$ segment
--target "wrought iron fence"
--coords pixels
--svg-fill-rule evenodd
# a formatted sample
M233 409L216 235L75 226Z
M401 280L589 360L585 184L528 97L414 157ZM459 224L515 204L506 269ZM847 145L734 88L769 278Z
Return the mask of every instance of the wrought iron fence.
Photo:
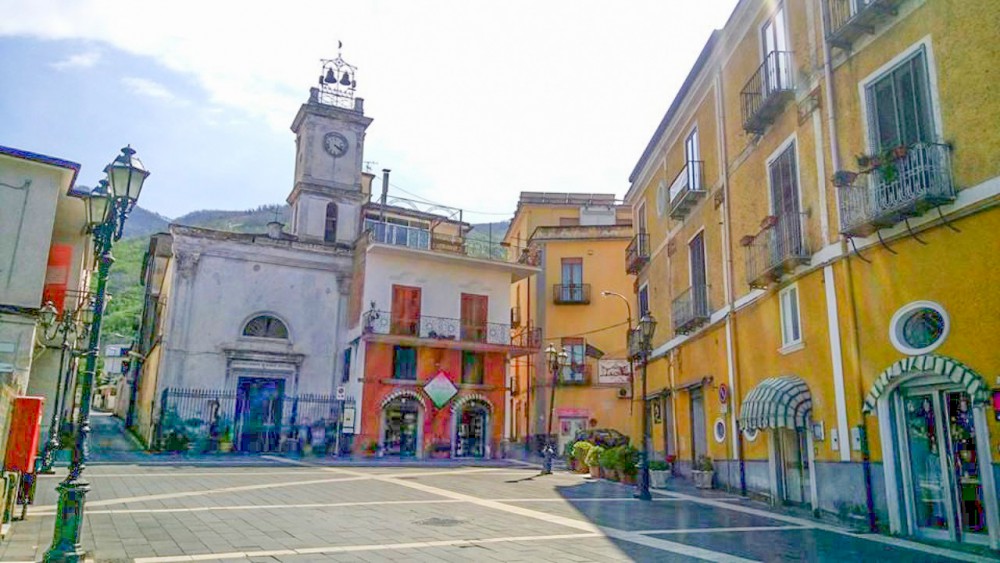
M626 249L626 271L630 274L637 274L648 261L650 256L649 245L649 237L648 233L638 233L632 239Z
M560 385L586 385L590 384L592 376L592 366L585 363L580 363L576 364L572 364L560 370L558 381Z
M877 229L893 225L907 217L919 215L931 207L951 202L955 197L950 161L950 146L938 143L919 143L907 147L904 155L885 163L858 177L862 180L855 185L840 188L840 202L841 232L853 236L867 236Z
M679 333L685 333L708 321L711 315L708 296L708 285L696 285L690 287L675 298L672 304L672 320L674 329Z
M154 446L161 450L210 452L228 450L251 452L297 451L307 445L312 448L332 448L340 431L340 414L344 406L354 404L354 398L339 400L332 396L316 394L257 396L234 390L186 388L165 388L161 395L158 420L154 429Z
M481 323L477 324L465 323L460 319L423 315L407 318L394 316L388 311L368 310L364 315L363 324L365 333L374 334L408 336L431 339L486 343L498 345L511 345L511 333L509 324L497 323Z
M553 284L553 301L557 304L589 304L591 299L591 288L590 284Z
M787 269L802 263L808 263L810 256L807 246L800 214L786 214L772 217L773 221L746 244L746 271L748 284L752 287L762 287L779 277Z
M852 40L864 33L870 33L878 19L894 13L897 5L902 0L825 0L827 31L827 37L834 45L848 46Z
M762 133L764 129L771 121L785 93L790 93L794 90L791 53L784 51L771 51L765 56L764 60L745 85L740 94L744 130L754 133Z

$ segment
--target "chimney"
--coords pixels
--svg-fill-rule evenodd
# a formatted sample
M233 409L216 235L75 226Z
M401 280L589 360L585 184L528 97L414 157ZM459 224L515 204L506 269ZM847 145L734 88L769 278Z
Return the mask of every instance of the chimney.
M387 204L387 196L389 184L389 179L390 169L383 169L383 174L382 189L380 201L381 211L381 218L384 222L385 212L385 207Z
M267 234L268 238L275 239L280 239L282 234L283 223L276 221L272 221L267 223Z

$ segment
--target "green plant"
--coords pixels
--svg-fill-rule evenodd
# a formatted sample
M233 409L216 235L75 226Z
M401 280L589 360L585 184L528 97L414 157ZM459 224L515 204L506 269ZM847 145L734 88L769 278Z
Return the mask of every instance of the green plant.
M634 446L624 446L620 448L617 458L617 469L627 475L633 476L637 474L638 470L638 465L640 458L640 452Z
M617 469L619 454L620 456L621 446L607 449L600 455L599 463L602 468L608 470L615 470Z
M579 463L586 464L586 460L590 450L594 447L594 444L584 441L578 441L573 444L572 453L572 457Z
M377 441L373 439L370 439L363 444L362 449L365 453L373 454L378 450L378 445Z
M573 457L573 448L576 442L568 442L564 447L563 454L563 458L568 460Z
M629 438L617 430L604 428L597 428L578 432L575 438L578 441L586 441L606 448L610 448L628 444Z
M712 459L704 455L700 455L697 459L694 464L693 469L699 471L713 471L714 469L713 463Z
M584 462L590 467L598 467L601 454L606 450L602 446L596 445L589 449Z
M649 470L654 471L670 471L671 467L670 463L662 460L653 460L648 463Z

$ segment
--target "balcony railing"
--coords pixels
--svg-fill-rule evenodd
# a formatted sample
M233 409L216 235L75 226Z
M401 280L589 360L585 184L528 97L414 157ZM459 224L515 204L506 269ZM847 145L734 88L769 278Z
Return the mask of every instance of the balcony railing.
M562 369L559 375L559 383L562 385L589 385L591 381L592 373L591 365L587 364L572 364Z
M742 244L746 247L746 273L748 285L755 288L763 288L797 266L810 262L810 254L804 235L801 214L770 216L765 222L764 228L756 235L745 237Z
M669 190L670 206L670 217L676 219L682 219L690 210L705 194L703 179L703 161L688 161L673 182Z
M649 246L649 237L648 233L639 233L632 238L626 249L626 273L635 275L639 273L644 266L648 263L650 255Z
M555 284L553 287L553 300L555 304L589 304L591 297L591 289L590 284Z
M510 326L502 323L483 323L475 324L465 323L460 319L421 315L417 317L395 317L388 311L368 310L363 315L363 329L365 334L407 336L416 338L478 343L506 346L514 346Z
M534 349L540 349L542 339L541 328L535 327L527 327L522 327L514 328L511 333L511 345L517 348Z
M672 303L672 318L674 330L679 334L687 334L709 321L711 314L708 297L708 285L696 285L689 288L680 294Z
M528 250L496 242L460 236L444 235L426 229L373 220L365 219L365 228L369 235L371 242L450 254L455 254L478 259L537 266L538 262Z
M794 92L793 71L791 53L784 51L773 51L767 54L763 62L753 74L740 93L743 125L745 131L756 134L762 134L782 110L787 100L793 97Z
M907 147L905 155L858 176L853 185L840 188L840 203L841 233L850 236L868 236L879 229L891 226L907 218L917 216L934 207L954 201L955 193L952 181L949 145L933 143L920 143Z
M878 23L896 14L896 9L902 0L824 0L827 29L827 38L830 44L845 49L850 48L853 42L863 35L873 33Z

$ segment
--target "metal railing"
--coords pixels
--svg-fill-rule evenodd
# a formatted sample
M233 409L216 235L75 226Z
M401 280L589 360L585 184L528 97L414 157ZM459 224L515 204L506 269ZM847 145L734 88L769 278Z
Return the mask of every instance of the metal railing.
M394 335L428 339L481 343L508 346L512 345L512 335L509 324L497 323L465 323L460 319L422 315L414 317L393 316L389 311L368 310L363 315L363 329L366 334Z
M833 45L844 48L848 47L859 37L865 34L873 33L875 25L881 20L895 14L897 5L903 0L824 0L827 31L827 39Z
M590 384L592 375L592 367L588 364L571 364L560 371L558 382L562 385L586 385Z
M670 208L670 216L676 219L684 217L693 206L705 193L703 178L703 161L688 161L673 182L669 190Z
M794 91L793 71L791 53L786 51L771 51L765 57L763 61L740 92L742 114L744 130L760 135L774 120Z
M893 225L909 217L918 216L933 207L954 201L955 193L952 180L949 145L937 143L917 143L906 148L906 154L860 175L855 184L840 188L840 203L841 233L850 236L867 236L879 229Z
M533 349L541 349L542 334L540 327L526 327L515 328L511 333L511 345L516 348Z
M648 261L650 256L649 243L649 234L640 232L633 237L626 249L626 270L628 274L638 274Z
M804 233L801 214L789 214L771 217L772 221L746 243L746 274L748 284L752 287L766 287L771 281L775 281L786 272L801 264L810 262L810 255Z
M498 242L482 239L436 233L426 229L373 220L365 219L365 229L369 234L371 242L437 252L461 255L471 258L537 266L537 259L528 250Z
M589 304L591 299L591 288L590 284L553 284L553 300L555 304Z
M708 285L696 285L690 287L672 301L672 319L674 330L681 335L689 332L709 321L711 314L708 296Z

